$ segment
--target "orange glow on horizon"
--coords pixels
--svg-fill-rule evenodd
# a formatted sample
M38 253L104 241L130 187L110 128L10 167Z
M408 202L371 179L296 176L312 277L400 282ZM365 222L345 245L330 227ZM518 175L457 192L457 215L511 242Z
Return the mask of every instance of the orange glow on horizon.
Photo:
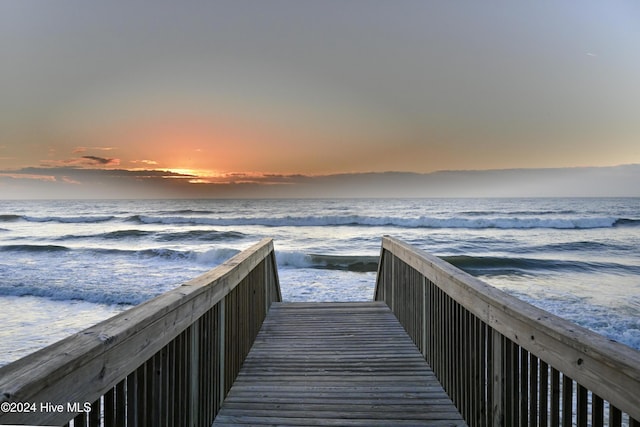
M184 168L161 168L161 170L172 173L193 177L200 178L204 178L219 177L224 175L216 171L200 169Z
M95 132L90 138L100 143L118 146L122 150L119 154L124 163L129 162L135 169L145 164L156 170L162 170L187 175L193 175L199 178L219 178L225 174L235 171L255 170L262 167L264 163L279 163L279 153L292 151L283 147L285 138L275 129L236 118L204 117L186 117L178 115L174 117L155 117L145 120L118 124L108 129L101 129L99 133ZM273 171L274 167L270 166L268 170Z

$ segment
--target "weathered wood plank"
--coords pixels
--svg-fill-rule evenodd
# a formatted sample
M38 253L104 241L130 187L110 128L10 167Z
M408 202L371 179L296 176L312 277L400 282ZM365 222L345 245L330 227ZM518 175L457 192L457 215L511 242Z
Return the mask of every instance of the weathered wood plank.
M227 325L240 339L234 341L238 346L229 365L238 365L251 344L252 333L256 332L270 301L265 301L256 297L267 293L256 291L261 287L269 285L271 296L280 295L275 269L272 240L264 239L210 271L187 282L181 286L8 365L0 367L0 402L50 402L54 403L96 401L134 371L131 389L127 388L127 418L132 421L157 423L165 410L179 420L190 417L184 412L188 405L196 405L199 418L204 404L198 400L199 395L199 360L207 355L200 355L199 342L202 333L198 319L232 294L239 294L236 306L227 311L228 317L235 316L233 325ZM0 414L0 423L30 423L63 424L74 417L74 413L61 412L33 413L22 414L8 413ZM175 340L185 344L171 350L176 359L165 376L163 362L157 353ZM182 396L170 410L162 402L166 394L160 387L166 385L168 378L176 384L174 395ZM181 337L185 330L194 330L194 336ZM243 313L231 312L235 308Z
M398 307L394 299L387 297L402 298L402 293L411 293L410 288L400 292L393 284L397 281L402 282L407 267L414 269L427 279L437 283L440 290L475 316L511 341L606 400L615 404L632 417L640 418L640 353L634 350L526 303L491 286L436 257L396 239L385 236L382 242L381 262L376 285L375 300L384 300L401 319L404 314L404 308ZM454 398L459 394L451 377L456 357L447 359L442 367L434 366L446 389L451 391ZM444 346L451 350L451 341L457 337L451 329L451 304L446 302L440 306L443 325L437 326L445 329ZM515 392L516 379L508 378L514 382L507 385ZM505 408L517 415L522 408ZM405 323L406 330L411 330L413 326ZM450 352L454 356L460 353Z
M464 426L464 422L419 351L386 305L382 303L368 302L364 303L293 303L273 305L252 348L215 421L213 426L238 425L404 425Z
M258 426L262 425L277 426L355 426L378 427L396 426L429 427L452 427L462 425L448 420L422 420L418 421L414 420L392 419L385 420L369 419L356 419L336 418L332 419L324 418L314 418L310 417L300 418L257 417L232 417L220 415L214 425L218 427L235 426L241 425L250 426Z

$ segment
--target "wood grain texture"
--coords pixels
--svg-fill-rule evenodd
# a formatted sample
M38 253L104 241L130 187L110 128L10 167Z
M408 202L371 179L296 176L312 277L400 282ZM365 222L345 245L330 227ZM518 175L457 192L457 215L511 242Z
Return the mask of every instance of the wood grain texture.
M517 393L526 397L528 361L524 361L526 355L534 355L540 362L544 362L592 393L616 406L632 418L640 419L640 352L602 336L529 304L493 287L438 258L399 240L385 236L382 241L381 260L376 284L375 299L386 302L422 351L432 363L434 370L442 380L444 387L464 414L469 414L465 393L468 387L458 387L469 377L466 370L469 366L464 349L469 349L464 319L460 320L460 309L466 312L462 317L471 316L507 340L509 360L493 362L505 363L510 369L504 378L506 395L500 396L497 388L492 389L493 410L497 411L494 423L499 425L504 414L506 426L511 422L525 423L527 407L523 401L519 407L509 400L508 406L501 407L499 400ZM423 309L430 317L427 328L444 335L430 341L431 348L424 348L425 343L417 339L422 334L415 332L417 313ZM413 289L417 281L415 274L423 275L427 288L437 288L429 294L438 300L432 303L419 302ZM495 348L491 357L501 357ZM445 355L428 355L444 351ZM542 419L547 415L540 412L538 416ZM465 329L461 340L461 328Z
M48 402L65 406L67 402L96 402L96 413L104 413L106 425L122 425L111 416L114 411L121 415L126 407L126 418L133 425L182 425L187 421L190 425L209 426L222 396L209 396L224 391L225 383L231 383L258 330L272 299L280 296L273 245L271 239L264 239L215 268L172 290L12 363L0 368L0 402L27 402L37 404ZM0 424L62 425L76 416L76 412L0 413ZM103 400L102 396L111 394L126 379L126 391L116 403L116 408L108 407L114 399ZM222 345L230 336L235 347ZM205 379L221 379L217 387ZM84 415L78 418L78 423L85 422ZM97 406L104 400L106 407Z
M355 303L274 303L213 425L341 425L392 426L396 425L445 426L465 426L464 422L418 350L385 303L361 302Z

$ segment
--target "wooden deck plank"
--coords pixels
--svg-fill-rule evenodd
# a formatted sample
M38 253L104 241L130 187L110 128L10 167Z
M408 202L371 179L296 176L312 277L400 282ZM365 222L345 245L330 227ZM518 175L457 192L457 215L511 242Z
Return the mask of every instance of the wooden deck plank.
M277 303L273 305L249 354L215 421L213 426L242 425L303 425L465 426L464 421L440 385L432 371L395 317L384 303L367 302L363 303Z

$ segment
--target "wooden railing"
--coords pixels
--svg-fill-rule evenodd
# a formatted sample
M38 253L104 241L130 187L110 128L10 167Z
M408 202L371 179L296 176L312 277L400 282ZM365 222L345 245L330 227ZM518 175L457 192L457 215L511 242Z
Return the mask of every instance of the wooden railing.
M60 425L79 426L210 426L234 380L272 302L281 300L272 240L265 239L212 270L175 289L15 362L0 368L0 424Z
M639 426L640 414L640 352L612 341L506 294L465 273L436 257L395 239L384 236L374 299L385 301L396 315L432 367L446 391L470 426L622 426Z

